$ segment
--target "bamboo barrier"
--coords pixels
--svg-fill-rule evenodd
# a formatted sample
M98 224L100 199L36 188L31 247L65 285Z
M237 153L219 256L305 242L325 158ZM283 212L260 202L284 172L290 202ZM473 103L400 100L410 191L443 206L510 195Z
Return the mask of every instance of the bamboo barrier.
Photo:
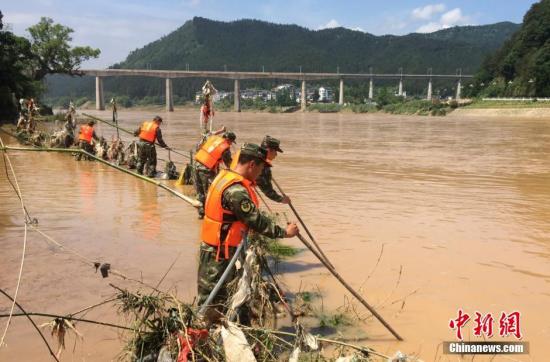
M13 146L6 146L0 148L3 151L10 150L32 152L47 152L70 153L80 153L89 157L99 162L123 172L155 185L167 191L177 197L185 201L192 206L196 208L200 207L200 202L177 191L156 180L134 172L119 166L79 149L50 148L41 147L37 148L33 148Z

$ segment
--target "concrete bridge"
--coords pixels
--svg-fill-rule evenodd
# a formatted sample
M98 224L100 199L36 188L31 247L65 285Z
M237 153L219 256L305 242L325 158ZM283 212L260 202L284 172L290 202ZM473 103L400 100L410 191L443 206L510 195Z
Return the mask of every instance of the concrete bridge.
M104 70L81 70L82 75L96 76L96 110L105 110L105 105L103 93L103 78L111 76L134 76L164 78L166 83L166 110L171 112L174 108L173 104L172 79L179 78L221 78L234 80L234 110L240 112L240 80L253 79L284 79L301 81L301 107L304 111L306 107L306 82L314 80L324 80L328 79L339 80L339 104L344 104L344 79L363 79L369 81L369 91L368 98L372 100L374 93L374 79L398 79L398 95L403 95L403 81L407 79L423 79L428 82L428 86L426 99L432 99L432 79L448 79L456 81L456 99L459 100L461 96L461 79L471 79L474 75L464 75L459 72L453 75L445 74L431 74L430 70L425 74L409 74L405 73L385 74L363 73L320 73L266 72L244 72L222 71L190 71L168 70L124 69L106 69Z

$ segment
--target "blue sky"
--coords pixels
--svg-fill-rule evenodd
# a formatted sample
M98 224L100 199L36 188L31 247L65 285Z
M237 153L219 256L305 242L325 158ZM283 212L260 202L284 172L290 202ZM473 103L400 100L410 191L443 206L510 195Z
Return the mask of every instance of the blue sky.
M536 0L515 0L511 1L495 0L442 0L438 1L404 0L373 1L369 0L316 0L274 0L246 1L182 0L138 1L118 0L70 1L42 0L4 0L0 8L4 15L4 21L16 34L27 36L26 28L39 21L41 16L47 16L74 29L73 40L74 45L88 45L102 49L101 57L83 64L85 68L103 68L124 59L129 52L173 31L195 15L217 20L229 21L246 18L250 18L285 24L295 24L313 29L341 26L371 33L376 35L391 34L401 35L413 32L429 32L456 25L479 25L505 21L520 23L524 14Z

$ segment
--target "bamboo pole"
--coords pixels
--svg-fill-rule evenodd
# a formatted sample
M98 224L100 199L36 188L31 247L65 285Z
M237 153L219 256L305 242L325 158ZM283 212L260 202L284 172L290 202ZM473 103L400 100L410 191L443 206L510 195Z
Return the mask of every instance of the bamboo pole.
M208 306L209 306L216 296L232 270L239 256L243 249L246 249L247 240L248 240L246 235L244 235L242 240L230 261L227 266L222 275L212 290L205 301L200 307L198 314L203 316Z
M374 350L369 347L355 345L342 341L315 336L316 340L334 344L336 344L351 348L366 354L372 354L380 357L385 358L389 361L391 357L383 354ZM298 337L296 333L289 332L255 327L251 327L240 324L238 326L242 329L262 332L276 335L280 335L292 337L296 338Z
M15 313L12 315L16 317L23 316L36 316L52 318L60 318L68 320L72 320L80 322L93 324L122 329L128 330L135 331L135 329L123 326L110 323L97 321L86 319L74 317L70 315L59 315L46 313L30 312L25 313ZM9 315L4 314L0 314L0 318L4 318Z
M106 124L122 131L133 136L134 136L134 133L110 122L94 116L84 113L83 114L83 115L89 118L102 122ZM180 152L176 150L172 149L172 152L187 158L189 157L188 155ZM156 142L155 141L155 145L159 145L160 146L161 145Z
M296 235L302 243L312 252L344 287L364 306L395 336L399 341L403 340L401 336L392 328L374 308L340 276L340 274L324 260L320 254L312 246L301 234Z
M54 359L55 361L59 362L59 360L53 351L39 328L30 316L23 308L18 302L14 301L14 299L2 289L0 289L0 293L1 293L10 300L16 304L19 309L23 312L22 314L16 313L11 314L12 318L14 316L20 316L18 315L26 316L41 337L43 341L47 347L51 355ZM8 317L11 315L9 314L5 315L2 315L2 317Z
M297 211L294 207L292 203L292 201L289 201L289 206L306 232L308 236L309 236L320 255L323 257L327 264L329 264L333 269L334 267L333 265L328 258L324 253L309 230ZM285 192L283 191L281 187L276 181L273 177L272 180L276 186L283 195L283 196L287 196Z
M0 150L32 151L39 152L49 152L72 153L81 153L92 158L97 161L123 172L155 185L169 192L175 196L187 202L192 206L197 208L200 206L200 202L179 192L168 187L164 184L151 178L139 174L109 162L84 151L79 149L48 148L32 148L22 147L7 146L3 147L0 147Z

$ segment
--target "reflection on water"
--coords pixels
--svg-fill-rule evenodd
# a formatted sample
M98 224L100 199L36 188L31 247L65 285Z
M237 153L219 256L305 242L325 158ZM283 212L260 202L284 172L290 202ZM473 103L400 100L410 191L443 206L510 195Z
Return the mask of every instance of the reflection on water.
M237 133L237 142L260 142L265 133L281 139L284 153L277 158L273 172L338 270L355 288L364 284L362 291L406 341L398 344L374 319L368 319L364 331L369 344L389 354L396 350L419 353L425 360L440 359L439 342L455 338L447 324L459 309L497 314L501 311L521 310L524 340L531 342L531 359L538 360L550 351L545 342L550 336L546 307L550 301L550 156L550 121L539 120L410 117L343 114L290 114L218 113L215 127L223 124ZM193 208L154 186L92 162L76 162L66 155L12 153L30 211L48 231L88 255L104 258L120 269L153 282L160 278L179 252L180 258L166 280L166 287L174 286L182 298L191 301L194 295L199 223ZM65 313L93 303L111 291L106 282L59 251L52 255L38 235L31 234L31 246L20 300L36 309ZM0 241L4 246L0 276L1 285L13 290L20 253L21 225L16 202L4 175L0 175ZM344 291L306 251L282 266L289 289L321 288L325 309L335 309L344 303ZM191 149L199 137L195 111L182 111L163 115L163 134L169 146L184 150ZM104 330L88 329L89 339L77 352L94 360L112 359L119 347L116 339L104 341ZM33 334L22 322L10 328L11 347L0 351L0 356L13 356L23 352L16 337L28 337ZM131 129L154 113L120 112L121 126ZM114 132L102 124L97 133L109 139ZM290 212L281 205L270 204L276 210L294 219ZM76 276L59 281L58 272ZM185 159L172 155L180 169ZM33 278L48 270L48 277ZM9 305L3 300L0 307L3 311ZM95 113L109 119L108 112ZM108 309L102 313L116 319ZM64 297L59 288L70 291ZM161 149L158 157L168 158ZM288 242L300 247L296 239ZM55 269L46 267L54 261ZM89 347L95 340L97 348Z

